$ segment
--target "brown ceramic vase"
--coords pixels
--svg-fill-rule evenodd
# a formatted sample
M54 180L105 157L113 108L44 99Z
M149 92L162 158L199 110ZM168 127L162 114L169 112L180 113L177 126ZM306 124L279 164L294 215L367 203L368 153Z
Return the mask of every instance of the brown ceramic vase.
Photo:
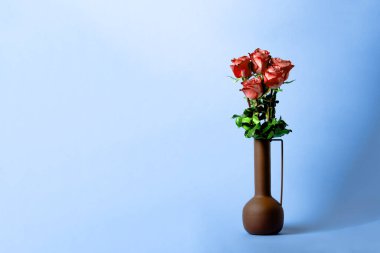
M271 235L279 233L283 227L284 219L284 214L282 205L271 196L271 140L258 140L254 139L254 172L255 194L253 198L243 207L243 224L246 231L251 234L256 235Z

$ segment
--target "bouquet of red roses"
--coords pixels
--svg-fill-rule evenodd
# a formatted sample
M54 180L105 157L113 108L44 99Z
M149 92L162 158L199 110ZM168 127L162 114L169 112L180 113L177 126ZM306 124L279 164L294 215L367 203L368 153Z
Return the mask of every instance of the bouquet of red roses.
M245 109L242 115L233 115L237 126L245 129L245 137L259 139L270 139L274 137L280 137L292 131L286 128L287 126L286 122L280 118L278 120L275 116L275 106L280 101L276 100L277 93L282 91L281 85L285 83L290 83L295 80L287 82L290 70L295 66L288 60L283 60L279 58L272 58L269 51L258 48L247 56L232 59L232 64L230 65L235 77L230 77L237 82L241 82L243 87L240 89L245 95L249 107Z

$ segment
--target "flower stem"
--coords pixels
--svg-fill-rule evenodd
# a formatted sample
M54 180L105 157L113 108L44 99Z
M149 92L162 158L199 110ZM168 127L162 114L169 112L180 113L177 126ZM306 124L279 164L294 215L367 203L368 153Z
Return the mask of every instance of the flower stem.
M270 91L267 97L268 99L266 101L268 108L267 107L266 117L268 123L274 116L275 115L273 115L275 103L273 100L275 96L273 89L270 89Z
M249 98L247 96L247 102L250 109L251 105ZM242 77L242 81L244 82L249 78Z

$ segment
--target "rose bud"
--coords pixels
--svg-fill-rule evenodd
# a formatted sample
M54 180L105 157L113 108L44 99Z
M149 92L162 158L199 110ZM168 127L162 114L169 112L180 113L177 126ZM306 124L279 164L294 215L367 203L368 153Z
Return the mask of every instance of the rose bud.
M240 77L249 78L252 74L250 66L250 58L247 56L243 56L236 59L237 58L235 58L231 60L232 64L230 66L236 78L242 78Z
M253 64L253 71L260 74L264 72L267 68L269 64L269 61L271 58L269 51L260 49L261 48L257 48L254 52L249 54L250 57Z
M285 74L284 81L288 78L290 70L295 66L293 65L292 65L291 61L287 60L285 60L278 58L272 58L272 62L271 65L274 66L279 66Z
M252 99L256 99L260 97L263 93L262 81L261 78L257 77L246 81L242 82L243 88L241 89L247 98Z

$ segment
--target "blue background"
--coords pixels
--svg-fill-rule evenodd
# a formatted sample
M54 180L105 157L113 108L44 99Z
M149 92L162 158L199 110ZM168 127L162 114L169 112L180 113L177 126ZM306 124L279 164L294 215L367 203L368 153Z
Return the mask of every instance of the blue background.
M380 227L379 166L380 140L378 132L380 125L379 79L380 35L379 1L273 1L209 1L195 0L175 1L67 0L43 1L1 0L0 8L0 252L92 252L293 252L297 251L310 252L376 252L380 247L376 234ZM268 237L249 236L241 225L241 209L253 194L253 145L234 124L231 115L242 112L246 104L237 84L228 79L230 59L250 52L258 47L270 50L272 55L292 60L295 65L290 77L295 83L284 86L284 92L279 95L278 113L287 121L293 133L285 137L285 183L284 194L285 226L281 235ZM273 194L279 198L279 146L273 145Z

